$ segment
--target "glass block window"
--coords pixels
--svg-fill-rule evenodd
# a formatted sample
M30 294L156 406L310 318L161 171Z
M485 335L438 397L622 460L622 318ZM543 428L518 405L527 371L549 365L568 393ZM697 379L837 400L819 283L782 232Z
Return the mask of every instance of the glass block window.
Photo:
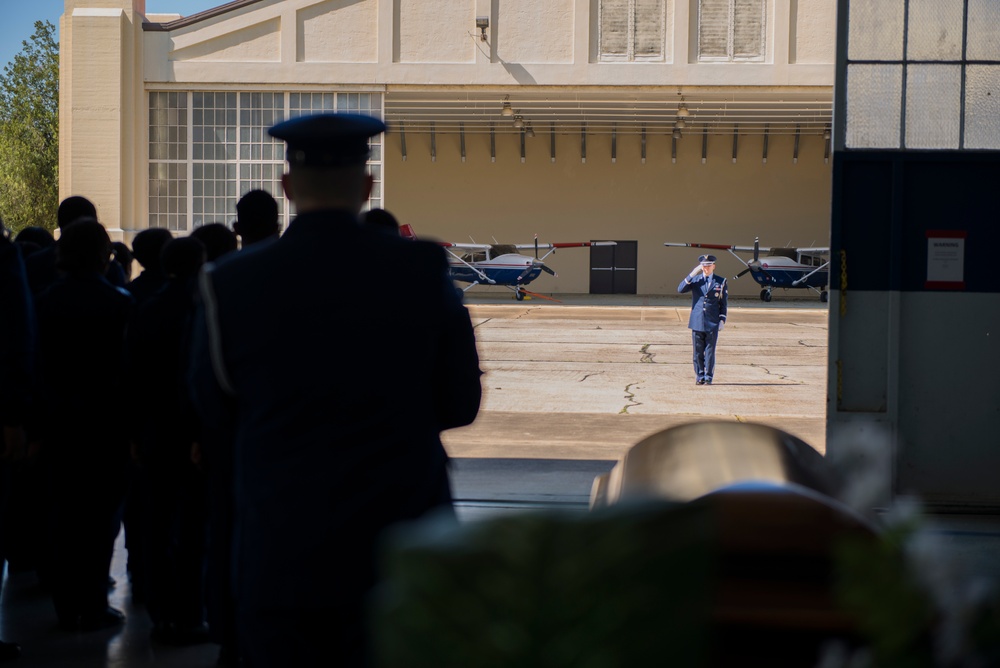
M291 214L281 186L285 157L284 143L269 136L266 129L286 118L320 112L343 111L382 116L382 97L381 93L279 92L194 91L190 92L151 92L149 98L149 225L183 233L211 222L233 223L235 216L235 204L242 195L253 189L265 189L277 199L282 227L287 227ZM373 140L368 168L375 181L370 207L382 206L382 138Z
M996 101L1000 79L1000 3L995 0L849 0L847 57L843 61L847 111L843 133L845 149L889 149L1000 150L1000 105Z
M698 60L708 62L718 61L727 62L739 61L762 62L766 55L766 0L699 0L698 11Z
M662 61L665 55L666 0L599 0L599 30L600 60L605 61L639 61L643 60Z
M198 160L235 160L237 156L237 93L194 92L193 97L193 159Z
M188 226L187 207L188 181L187 177L189 124L187 93L162 92L150 94L149 117L149 191L147 203L150 227L161 227L174 231L186 230Z

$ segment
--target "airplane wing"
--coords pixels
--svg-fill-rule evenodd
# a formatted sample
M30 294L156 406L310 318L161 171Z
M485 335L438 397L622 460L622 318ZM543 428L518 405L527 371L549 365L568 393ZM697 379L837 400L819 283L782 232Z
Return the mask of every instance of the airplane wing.
M597 241L593 242L574 242L527 244L516 244L515 248L522 250L544 249L548 250L562 248L586 247L599 246L616 246L618 242L612 241Z
M492 246L489 244L463 243L456 243L439 241L438 244L443 247L456 249L462 251L482 251L489 250Z
M831 248L827 247L823 247L805 248L801 247L796 249L797 252L803 254L818 255L822 255L829 254Z
M693 243L669 242L665 242L663 246L674 247L682 247L701 248L715 250L722 250L742 252L754 252L754 246L742 246L715 244ZM771 250L770 248L760 247L756 250L766 252Z

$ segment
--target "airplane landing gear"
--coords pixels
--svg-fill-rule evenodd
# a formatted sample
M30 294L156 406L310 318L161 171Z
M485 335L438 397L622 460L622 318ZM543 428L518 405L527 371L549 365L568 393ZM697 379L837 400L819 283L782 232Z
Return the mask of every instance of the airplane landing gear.
M771 291L768 289L763 289L760 294L760 299L765 302L770 302L772 298Z
M826 290L822 290L820 294L820 301L823 303L827 303L829 300L829 294Z
M525 297L524 291L519 288L518 287L515 291L515 299L518 301L523 301Z

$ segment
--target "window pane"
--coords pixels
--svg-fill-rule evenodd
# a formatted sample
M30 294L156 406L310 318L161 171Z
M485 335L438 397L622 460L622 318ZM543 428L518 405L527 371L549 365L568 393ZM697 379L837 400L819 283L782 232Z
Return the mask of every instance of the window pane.
M907 71L906 96L906 129L905 134L906 148L919 149L959 149L961 106L961 66L957 65L909 65Z
M997 93L1000 88L1000 65L968 65L966 71L965 122L965 148L1000 150L1000 97Z
M756 59L764 57L764 27L765 23L764 0L735 0L734 9L734 25L733 58L752 58Z
M628 0L601 0L600 9L600 55L627 56L628 32Z
M848 148L899 148L902 83L902 65L849 65L847 75L847 129L845 135L845 143Z
M960 60L962 55L962 36L964 0L910 0L907 45L907 59L912 60Z
M664 0L635 0L635 55L641 57L662 57L664 42Z
M972 60L1000 60L1000 4L995 0L969 0L968 9L967 59Z
M699 58L728 58L729 52L730 0L700 0L699 7Z
M903 49L904 0L852 0L850 4L848 34L849 43L848 60L902 60Z

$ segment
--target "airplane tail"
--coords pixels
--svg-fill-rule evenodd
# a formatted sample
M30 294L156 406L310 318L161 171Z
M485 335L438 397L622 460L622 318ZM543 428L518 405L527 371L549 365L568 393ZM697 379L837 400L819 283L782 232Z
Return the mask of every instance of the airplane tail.
M400 226L400 236L406 239L413 240L417 239L412 227L410 224L404 224Z

